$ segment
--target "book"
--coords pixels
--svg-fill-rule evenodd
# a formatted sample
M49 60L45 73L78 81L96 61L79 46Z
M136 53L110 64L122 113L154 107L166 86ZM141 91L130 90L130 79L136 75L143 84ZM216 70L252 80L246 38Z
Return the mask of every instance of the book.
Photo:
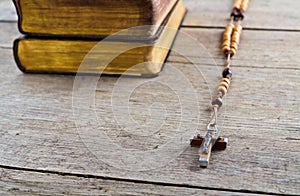
M177 0L94 0L13 0L16 8L19 19L18 22L19 31L24 34L28 35L49 36L56 36L56 35L68 37L104 37L113 34L122 30L137 26L147 25L151 28L141 32L134 32L134 36L141 38L141 36L151 38L158 34L159 29L153 27L162 25L165 19L176 4Z
M14 54L15 60L21 71L28 73L61 73L65 74L69 73L73 74L77 73L79 67L87 54L89 54L89 58L94 60L89 66L84 69L79 70L79 72L87 73L118 74L123 74L125 71L127 75L135 75L139 76L152 75L157 75L161 70L170 48L175 38L177 30L179 27L186 13L186 9L181 0L179 0L166 19L165 26L155 41L151 40L151 43L140 41L132 41L112 40L100 42L106 46L105 49L101 48L96 49L90 54L91 49L100 41L98 40L84 39L51 38L31 37L23 37L15 40L14 45ZM114 55L118 51L123 49L125 50L129 45L137 46L120 54L107 65L100 65L100 62ZM142 62L153 62L146 65ZM159 46L165 46L163 48Z

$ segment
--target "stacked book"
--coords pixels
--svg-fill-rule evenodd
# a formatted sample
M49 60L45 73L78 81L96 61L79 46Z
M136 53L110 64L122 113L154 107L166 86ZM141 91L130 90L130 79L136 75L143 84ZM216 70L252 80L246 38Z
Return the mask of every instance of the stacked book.
M176 36L176 31L179 27L186 12L186 9L181 0L14 0L19 19L18 23L19 31L24 35L14 41L14 55L17 65L23 72L30 73L74 73L81 72L88 73L123 74L124 72L129 75L157 75L161 70L170 48ZM88 66L83 69L79 69L86 56L93 60L87 61ZM107 57L114 57L111 60ZM154 62L144 64L144 62ZM108 62L104 64L101 62Z

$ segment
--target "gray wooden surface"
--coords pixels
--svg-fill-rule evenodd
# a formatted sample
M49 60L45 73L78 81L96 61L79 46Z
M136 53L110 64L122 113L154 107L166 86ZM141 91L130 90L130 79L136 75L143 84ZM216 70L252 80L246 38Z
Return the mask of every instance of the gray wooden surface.
M197 149L188 146L188 142L181 155L163 167L144 172L121 170L103 162L87 149L76 129L72 106L72 96L74 76L50 75L28 75L20 73L14 62L11 48L13 40L19 36L16 25L16 16L9 0L5 0L0 2L0 68L1 72L0 77L0 194L22 195L43 194L51 195L60 194L138 194L195 195L206 194L210 195L273 194L289 194L296 195L300 193L300 135L299 110L300 74L299 65L300 61L299 40L300 40L298 2L290 0L284 2L275 0L264 1L252 0L246 16L245 25L247 29L243 33L239 51L233 61L234 81L226 100L226 109L222 111L222 135L229 137L229 146L226 151L213 153L210 167L206 169L199 169L197 159ZM208 107L209 101L208 87L216 85L219 79L215 68L222 69L223 57L220 51L221 27L226 25L232 1L184 0L189 10L181 30L192 36L206 47L219 66L217 66L178 37L174 46L185 46L190 58L199 57L200 61L198 65L204 72L205 78L213 84L208 84L195 73L195 66L173 51L167 60L170 65L184 71L190 79L194 88L201 92L199 96L200 113L199 126L204 128L209 116ZM138 89L132 96L135 104L133 108L149 108L152 102L159 101L166 105L167 112L176 113L179 106L172 92L160 85ZM119 78L105 77L97 86L95 98L97 116L105 116L111 113L110 103L107 101L112 87ZM115 140L129 147L144 148L137 138L124 136L111 119L106 119L105 127L108 134L118 134L122 136ZM178 124L175 120L169 119L166 129L155 143L155 147L162 145L168 138L169 129ZM143 122L147 117L148 113L132 113L136 121ZM170 74L169 66L166 66L160 77ZM170 75L171 79L177 75Z
M0 169L1 178L0 185L0 194L3 195L9 194L14 195L45 195L43 194L52 195L162 195L162 193L165 195L199 195L199 192L204 195L217 195L221 194L240 195L258 195L256 194L250 194L235 192L207 190L206 189L196 188L160 185L152 183L137 183L125 181L113 180L80 176L64 176L57 174L50 174L38 172L22 171L17 171L9 169Z

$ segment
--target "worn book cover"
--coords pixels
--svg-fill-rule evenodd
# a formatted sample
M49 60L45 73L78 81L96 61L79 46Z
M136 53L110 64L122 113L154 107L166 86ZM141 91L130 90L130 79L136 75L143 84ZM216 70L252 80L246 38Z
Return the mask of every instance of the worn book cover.
M155 75L160 72L167 55L176 35L176 31L179 27L186 12L186 9L181 0L180 0L172 10L167 18L164 26L157 40L150 43L139 41L131 41L114 40L104 41L103 44L107 47L95 49L89 56L93 60L87 68L78 71L89 73L120 74L125 73L129 75ZM76 73L84 58L99 41L100 40L86 39L69 39L38 37L23 37L14 41L14 55L18 66L23 72L34 73ZM107 66L101 65L100 61L102 61L111 56L123 47L125 51L112 60ZM130 44L137 47L127 50L126 49ZM146 66L142 62L154 62L150 63ZM133 66L138 64L142 64L139 66ZM158 46L164 46L163 48Z
M18 24L20 33L31 35L45 36L56 35L68 37L104 37L113 34L122 30L137 26L150 25L160 26L176 4L177 0L13 0L19 17ZM138 32L134 32L131 36L144 39L146 37L150 38L159 34L157 28L149 28L144 31Z

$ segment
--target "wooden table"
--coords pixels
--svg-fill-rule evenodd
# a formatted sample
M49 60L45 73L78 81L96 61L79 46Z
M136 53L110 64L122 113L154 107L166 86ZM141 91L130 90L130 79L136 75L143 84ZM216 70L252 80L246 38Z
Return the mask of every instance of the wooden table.
M118 194L127 195L159 194L172 195L247 195L254 194L295 195L300 194L300 68L300 2L291 0L282 1L276 0L261 1L252 0L244 22L244 29L238 54L233 61L234 78L232 87L226 99L226 110L222 112L223 118L222 134L230 139L227 151L213 153L209 169L202 169L198 167L197 155L198 149L189 147L188 143L178 157L162 167L147 171L129 171L113 167L101 161L84 145L77 131L73 114L72 99L74 76L52 75L33 75L21 73L15 65L12 52L12 41L19 36L14 8L10 0L0 0L0 72L0 195L32 195L36 194L55 195L71 194L112 195ZM182 25L182 31L192 36L206 47L219 66L207 62L204 56L200 56L201 61L198 66L203 70L222 69L223 56L220 50L221 35L224 27L228 22L228 18L233 0L184 0L189 11ZM158 85L149 90L140 90L131 101L138 106L144 105L143 96L151 97L147 100L146 109L158 97L161 102L170 103L173 93L165 93L164 87ZM104 116L111 111L109 104L100 101L109 95L107 89L119 79L114 77L101 78L101 83L96 90L96 106L98 115ZM200 113L199 126L204 129L210 114L207 109L209 105L206 82L202 79L194 78L193 86L203 92L199 96ZM168 58L168 64L182 68L193 77L193 65L173 51ZM136 138L126 137L113 123L105 125L107 132L118 135L117 141L130 145ZM178 38L175 44L184 44L192 58L199 53ZM143 114L133 113L133 117L142 122L149 115L147 112ZM208 81L218 81L218 76L214 72L205 76ZM157 142L157 149L167 136L163 131ZM177 122L169 119L169 127L175 126ZM167 109L177 112L177 104ZM168 67L161 74L168 75Z

